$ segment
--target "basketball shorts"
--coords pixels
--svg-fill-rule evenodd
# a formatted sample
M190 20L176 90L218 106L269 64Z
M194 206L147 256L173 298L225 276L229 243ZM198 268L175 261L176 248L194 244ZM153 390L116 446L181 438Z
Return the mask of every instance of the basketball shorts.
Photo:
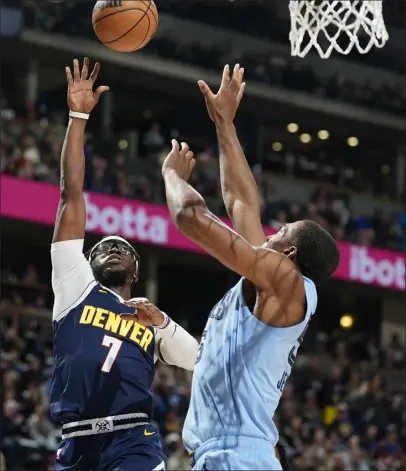
M266 440L244 437L226 437L222 438L209 440L196 450L191 456L191 465L193 470L200 471L204 470L209 471L223 470L227 471L238 470L264 470L281 471L282 467L275 455L274 449L270 443Z
M164 461L166 458L162 449L158 431L153 426L139 426L129 429L94 435L76 436L72 438L63 439L57 451L55 463L55 471L88 471L92 470L103 471L156 471L165 469Z

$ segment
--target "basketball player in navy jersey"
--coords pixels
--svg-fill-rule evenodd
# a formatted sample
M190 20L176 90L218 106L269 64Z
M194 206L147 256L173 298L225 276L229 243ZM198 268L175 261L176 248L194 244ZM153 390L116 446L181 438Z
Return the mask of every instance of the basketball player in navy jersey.
M183 438L195 470L275 470L283 469L274 451L279 439L273 417L309 322L317 307L316 284L321 284L329 278L339 264L339 252L333 238L315 222L307 220L285 225L278 233L267 239L264 234L261 222L258 190L237 137L233 122L244 88L242 80L243 71L237 65L231 78L228 66L224 70L220 91L215 96L204 82L199 82L211 119L215 122L220 148L220 167L223 198L235 230L228 227L209 211L202 196L187 183L195 163L193 156L185 143L180 146L174 140L172 150L163 164L167 203L173 220L180 231L227 267L243 277L212 310L203 334L193 377L191 400L183 431Z
M61 194L51 250L52 266L52 285L55 297L53 312L54 346L54 366L50 398L50 406L52 419L62 424L62 441L57 452L55 470L100 470L111 471L164 470L164 458L157 430L150 424L152 405L152 385L157 357L170 364L192 370L197 351L197 341L146 299L131 299L131 287L138 280L139 256L129 242L120 236L108 236L95 245L86 258L82 252L85 234L86 212L83 190L85 159L83 149L86 123L92 110L107 87L102 86L92 91L100 66L96 64L89 78L89 61L85 58L81 72L77 59L73 65L73 76L67 66L69 122L61 157Z

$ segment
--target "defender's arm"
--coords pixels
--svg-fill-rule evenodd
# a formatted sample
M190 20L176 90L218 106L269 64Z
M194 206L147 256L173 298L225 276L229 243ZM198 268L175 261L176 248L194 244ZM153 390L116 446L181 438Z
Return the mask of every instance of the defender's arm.
M220 150L220 165L221 185L223 198L227 213L232 222L235 231L242 236L250 243L255 246L261 246L266 240L261 221L261 215L259 194L257 185L254 177L250 169L240 143L233 123L219 122L216 127Z
M172 219L180 231L227 267L249 280L260 290L274 296L281 297L291 296L302 281L300 274L291 260L280 253L261 247L254 247L233 230L223 223L208 210L203 197L184 180L180 177L174 169L167 169L164 174L167 202Z
M213 94L208 85L203 81L199 81L199 86L204 96L209 115L216 127L220 151L220 164L221 186L224 203L229 217L237 233L241 235L250 243L255 246L262 245L265 241L265 237L261 222L260 207L260 202L257 185L237 136L236 130L233 124L238 107L243 96L245 85L243 81L244 69L236 64L230 79L230 69L227 64L224 68L220 89L217 94Z

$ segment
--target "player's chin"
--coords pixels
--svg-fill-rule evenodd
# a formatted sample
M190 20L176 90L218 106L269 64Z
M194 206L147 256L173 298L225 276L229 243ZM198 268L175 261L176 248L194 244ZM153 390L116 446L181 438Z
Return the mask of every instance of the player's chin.
M125 271L125 267L122 261L117 259L114 259L107 262L103 265L103 271L109 270L118 271Z

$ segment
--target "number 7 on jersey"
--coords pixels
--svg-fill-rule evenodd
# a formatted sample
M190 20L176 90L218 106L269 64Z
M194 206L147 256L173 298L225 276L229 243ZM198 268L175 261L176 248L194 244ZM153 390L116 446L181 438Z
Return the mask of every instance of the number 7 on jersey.
M102 366L101 371L106 372L104 373L109 373L119 352L122 345L123 341L111 336L105 335L104 336L102 341L102 345L109 348L106 358Z

